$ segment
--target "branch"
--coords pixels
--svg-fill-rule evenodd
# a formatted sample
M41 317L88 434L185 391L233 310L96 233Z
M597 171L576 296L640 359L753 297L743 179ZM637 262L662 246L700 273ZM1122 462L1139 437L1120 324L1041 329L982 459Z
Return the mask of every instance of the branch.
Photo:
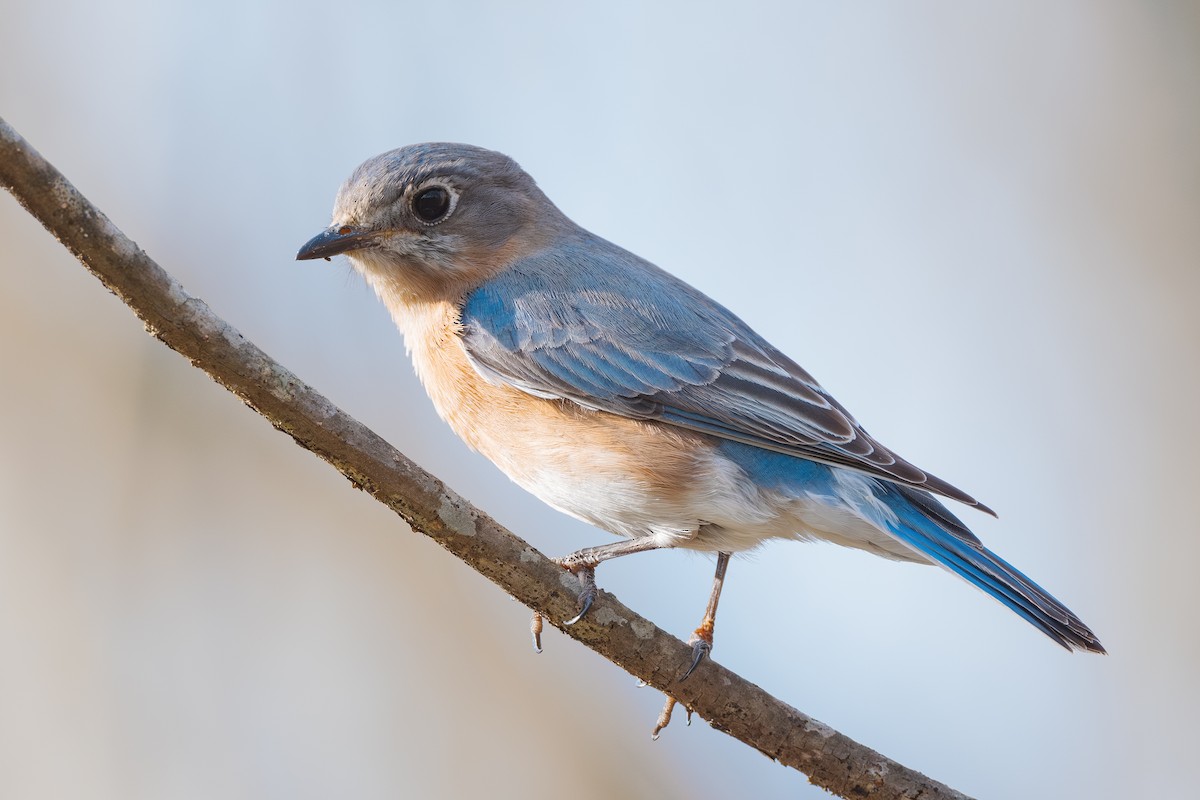
M912 798L966 798L959 793L889 759L796 710L711 660L683 684L676 679L691 658L691 648L605 593L592 614L570 628L558 623L576 614L577 579L522 540L516 537L284 368L192 296L132 242L0 118L0 178L5 188L103 283L135 312L151 334L192 362L301 445L330 463L353 483L399 514L413 529L422 532L570 636L680 702L721 730L785 765L805 773L811 782L843 797Z

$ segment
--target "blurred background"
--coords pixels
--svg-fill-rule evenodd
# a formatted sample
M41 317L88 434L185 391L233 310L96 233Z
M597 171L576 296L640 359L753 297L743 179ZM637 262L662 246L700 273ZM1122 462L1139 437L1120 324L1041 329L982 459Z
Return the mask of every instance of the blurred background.
M1200 10L1194 2L910 3L869 9L823 3L605 3L602 10L555 3L165 3L0 0L0 113L186 288L317 389L551 556L610 538L539 504L449 434L420 389L385 311L343 261L294 263L296 249L326 225L337 186L362 159L424 139L471 142L512 154L571 218L702 287L808 368L884 443L998 509L999 520L958 508L985 541L1072 607L1101 637L1111 656L1069 655L1005 609L946 573L819 545L775 543L730 566L714 657L789 703L888 755L976 797L1185 797L1200 705L1196 521L1200 315ZM138 322L5 194L0 206L0 797L24 798L625 797L825 797L801 777L700 722L648 739L661 696L554 631L536 658L527 642L527 611L423 538L144 332ZM666 551L606 563L599 583L682 638L698 623L711 582L711 559Z

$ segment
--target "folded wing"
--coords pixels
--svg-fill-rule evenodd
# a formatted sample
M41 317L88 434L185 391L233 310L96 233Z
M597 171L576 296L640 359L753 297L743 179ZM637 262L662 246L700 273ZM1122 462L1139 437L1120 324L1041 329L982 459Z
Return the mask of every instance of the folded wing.
M506 384L540 397L569 400L584 407L638 419L653 420L799 457L850 468L902 485L930 491L993 513L966 493L907 462L873 439L805 370L770 345L731 312L669 274L606 241L582 232L577 239L523 260L468 295L462 310L463 340L471 363L490 381Z

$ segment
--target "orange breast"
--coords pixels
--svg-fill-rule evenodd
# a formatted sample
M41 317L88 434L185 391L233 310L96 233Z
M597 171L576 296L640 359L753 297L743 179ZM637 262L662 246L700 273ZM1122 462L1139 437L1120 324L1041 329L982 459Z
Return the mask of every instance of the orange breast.
M407 308L401 325L418 374L440 415L460 437L521 485L555 507L610 529L615 508L590 509L585 506L664 504L670 506L680 503L691 485L705 441L702 436L654 422L637 421L604 412L587 410L569 401L538 398L514 388L488 382L470 364L460 338L461 328L457 309L452 302L440 301Z

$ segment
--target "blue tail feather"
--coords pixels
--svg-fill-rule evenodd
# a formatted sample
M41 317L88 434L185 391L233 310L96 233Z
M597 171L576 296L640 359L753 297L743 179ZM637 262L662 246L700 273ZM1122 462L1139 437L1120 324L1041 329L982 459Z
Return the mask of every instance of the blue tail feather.
M1017 569L984 547L952 514L933 498L911 489L880 481L876 493L897 515L897 522L888 526L891 534L910 547L962 577L1011 609L1065 648L1104 653L1104 649L1093 632L1067 608ZM932 503L937 509L927 508Z
M844 490L838 479L839 468L725 440L718 445L723 454L739 466L758 486L787 494L826 498L831 502L842 502L918 553L953 572L995 598L1064 647L1105 653L1095 634L1067 608L1021 572L984 547L977 537L944 505L927 492L872 477L862 478L870 484L869 491L892 511L895 518L863 505L862 496Z

